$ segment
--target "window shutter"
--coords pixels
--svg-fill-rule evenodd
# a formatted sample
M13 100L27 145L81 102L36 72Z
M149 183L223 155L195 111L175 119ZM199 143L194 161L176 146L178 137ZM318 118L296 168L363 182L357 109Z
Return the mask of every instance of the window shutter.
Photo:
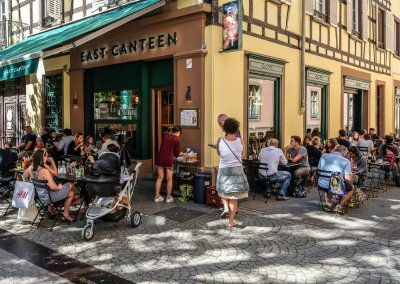
M347 32L351 34L352 32L352 27L353 23L352 18L352 10L353 6L352 4L352 0L347 0L347 24L346 22L347 28Z
M394 42L393 33L394 18L392 14L388 11L386 11L385 14L385 35L386 49L392 51L394 50L393 45Z
M305 7L306 13L311 14L309 15L314 15L313 0L302 0L305 1Z
M362 20L362 39L365 41L369 40L368 39L369 19L368 21L368 2L370 1L361 1Z
M47 16L51 17L55 19L61 19L61 0L48 0L46 1L47 7Z
M336 0L331 0L329 1L330 7L330 23L335 26L337 26L338 22L338 18L337 7L338 1Z

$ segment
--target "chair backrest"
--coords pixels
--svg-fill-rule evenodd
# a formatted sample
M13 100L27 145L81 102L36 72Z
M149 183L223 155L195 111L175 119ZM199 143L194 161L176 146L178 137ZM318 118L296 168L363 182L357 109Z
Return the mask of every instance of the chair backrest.
M32 181L34 185L35 195L35 199L37 199L41 202L45 204L51 202L49 192L49 188L47 184L47 181L38 180L36 179L32 179Z
M368 147L364 147L358 146L359 152L365 156L367 157L369 152L369 148Z
M317 177L320 178L326 178L330 179L332 174L336 172L336 171L329 171L318 169L317 170ZM341 172L337 172L337 173L341 174Z

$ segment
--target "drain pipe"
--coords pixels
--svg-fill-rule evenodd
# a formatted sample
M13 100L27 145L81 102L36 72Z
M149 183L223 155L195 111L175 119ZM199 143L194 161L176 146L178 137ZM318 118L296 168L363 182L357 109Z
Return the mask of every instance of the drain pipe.
M305 24L305 18L306 14L305 9L305 0L302 0L302 15L301 20L302 18L301 29L301 68L300 72L301 76L301 82L300 111L299 111L302 116L305 112L305 88L306 90L305 81Z

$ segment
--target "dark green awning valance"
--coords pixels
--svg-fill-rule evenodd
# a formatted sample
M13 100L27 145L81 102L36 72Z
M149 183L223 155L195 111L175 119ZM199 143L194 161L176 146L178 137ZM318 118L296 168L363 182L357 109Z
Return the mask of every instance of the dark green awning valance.
M28 75L36 72L39 60L39 58L33 58L35 59L30 59L13 64L8 65L0 67L0 81L11 79L21 76Z

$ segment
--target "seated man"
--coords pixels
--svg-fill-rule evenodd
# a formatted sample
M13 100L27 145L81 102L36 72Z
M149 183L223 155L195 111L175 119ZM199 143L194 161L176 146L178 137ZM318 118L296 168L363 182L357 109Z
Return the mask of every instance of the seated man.
M16 163L18 159L18 155L11 150L12 145L8 142L4 144L4 149L0 149L0 177L6 178L14 176L14 172L10 171L12 169L16 167Z
M344 178L344 181L346 189L346 195L340 198L340 202L336 209L338 213L342 215L344 214L343 205L350 200L353 194L353 187L351 183L352 179L352 174L350 161L346 157L348 153L348 149L344 146L341 145L336 148L335 152L322 155L318 167L319 170L341 173ZM324 191L325 202L324 207L329 210L333 210L331 199L332 195L327 193L330 187L330 178L319 177L318 181L318 185L319 189Z
M260 179L264 180L268 180L272 182L281 182L281 188L279 193L278 200L288 200L289 198L285 196L288 188L290 184L291 176L290 172L284 171L278 171L278 165L286 165L287 161L281 149L277 148L279 143L278 139L272 138L269 143L269 146L262 149L259 155L260 162L268 164L268 171L260 169L259 174Z

